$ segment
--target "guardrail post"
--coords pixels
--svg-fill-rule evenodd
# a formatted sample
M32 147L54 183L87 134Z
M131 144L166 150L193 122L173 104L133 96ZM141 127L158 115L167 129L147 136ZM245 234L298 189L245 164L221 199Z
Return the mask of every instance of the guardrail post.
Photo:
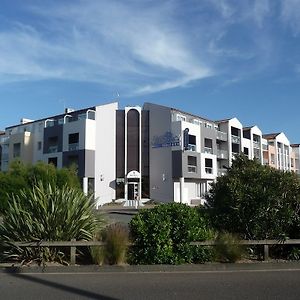
M264 259L265 261L269 259L269 245L265 244L264 245Z
M75 265L76 263L76 246L71 246L70 249L70 263L71 265ZM71 243L72 242L76 241L76 239L71 239Z

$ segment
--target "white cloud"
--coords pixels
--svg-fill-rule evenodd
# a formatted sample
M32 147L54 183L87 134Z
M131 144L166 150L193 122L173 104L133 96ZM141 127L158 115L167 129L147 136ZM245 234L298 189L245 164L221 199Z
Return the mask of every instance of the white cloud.
M131 2L134 6L114 1L85 1L66 5L61 4L54 7L32 7L30 12L43 19L44 26L49 28L47 33L40 27L20 24L0 33L0 75L13 80L54 78L91 81L122 86L128 89L151 92L183 85L191 81L209 76L213 73L212 69L201 56L201 52L194 53L188 39L177 29L176 22L171 15L172 9L171 4L141 8L137 3Z
M281 0L281 7L282 5L281 12L281 18L284 23L291 28L294 34L297 35L300 33L300 1L298 0Z
M270 5L269 0L257 0L254 2L253 13L253 17L259 27L262 27L265 18L270 12Z

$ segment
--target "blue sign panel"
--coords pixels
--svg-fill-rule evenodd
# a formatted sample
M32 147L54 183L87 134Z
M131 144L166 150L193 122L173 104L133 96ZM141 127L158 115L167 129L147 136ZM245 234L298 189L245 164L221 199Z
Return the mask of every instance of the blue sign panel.
M171 133L173 132L167 131L164 135L158 136L154 136L151 143L152 147L152 148L171 147L176 146L180 146L180 136L176 136Z

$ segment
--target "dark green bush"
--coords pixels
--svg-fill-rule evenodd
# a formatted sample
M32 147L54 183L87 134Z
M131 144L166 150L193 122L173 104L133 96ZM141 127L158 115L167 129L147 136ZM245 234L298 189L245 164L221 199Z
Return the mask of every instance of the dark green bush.
M212 233L208 225L206 218L202 215L201 210L177 203L159 205L152 209L143 210L132 219L130 223L130 229L133 245L131 249L130 256L130 262L134 264L177 264L184 263L203 262L211 260L212 254L211 248L207 247L190 246L190 242L206 240L212 238Z

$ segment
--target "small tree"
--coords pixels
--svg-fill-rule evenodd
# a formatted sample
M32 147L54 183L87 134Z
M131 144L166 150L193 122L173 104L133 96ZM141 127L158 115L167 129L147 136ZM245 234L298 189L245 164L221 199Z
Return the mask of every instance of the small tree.
M250 160L243 155L236 158L233 163L227 174L218 178L207 195L207 204L213 225L219 230L224 230L234 233L238 233L242 238L253 239L278 238L291 235L292 229L296 232L295 228L298 228L300 203L299 199L300 193L300 187L298 178L294 173L281 171L265 166L254 160Z

